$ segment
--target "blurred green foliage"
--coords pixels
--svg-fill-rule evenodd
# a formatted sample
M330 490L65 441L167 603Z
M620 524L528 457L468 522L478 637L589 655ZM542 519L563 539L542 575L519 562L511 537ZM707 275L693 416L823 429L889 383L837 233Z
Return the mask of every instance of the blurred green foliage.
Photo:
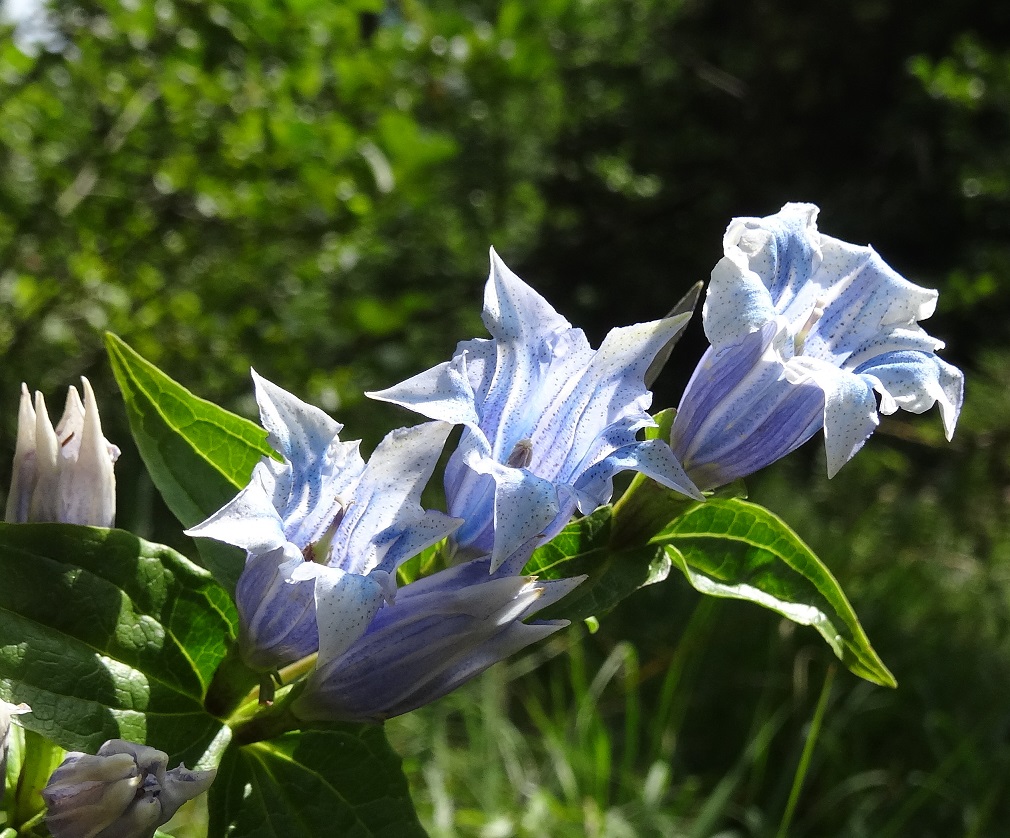
M196 393L251 415L250 365L347 422L349 435L371 441L406 418L361 396L445 358L457 340L481 333L479 303L488 244L596 340L611 326L660 315L713 266L730 216L773 213L786 199L818 202L824 232L873 245L903 274L943 290L932 332L949 340L947 358L967 367L969 400L953 448L943 444L936 416L893 421L828 485L814 445L752 482L752 497L780 513L834 569L900 686L890 693L839 675L790 836L997 836L1010 819L1004 778L1010 773L1010 535L1007 493L1010 474L1010 4L851 0L732 3L726 0L432 0L56 1L49 12L60 37L52 49L26 55L0 30L0 445L10 462L18 385L24 379L59 404L65 385L84 372L99 386L107 435L126 449L125 413L116 407L99 335L109 328ZM491 740L538 733L507 756L504 775L469 793L465 785L495 761L461 747L480 721L466 699L410 716L431 733L403 728L401 747L435 748L415 769L416 790L439 834L687 834L698 822L726 835L775 835L827 657L802 631L782 636L774 617L736 603L716 603L711 617L691 622L698 595L669 582L643 591L604 622L579 661L568 659L510 686L518 698L486 720ZM182 540L129 449L118 468L122 525L173 544ZM672 405L704 343L696 323L658 384L656 407ZM635 676L596 691L572 667L602 672L627 640L638 650ZM628 728L630 695L657 724ZM594 707L573 720L569 706Z

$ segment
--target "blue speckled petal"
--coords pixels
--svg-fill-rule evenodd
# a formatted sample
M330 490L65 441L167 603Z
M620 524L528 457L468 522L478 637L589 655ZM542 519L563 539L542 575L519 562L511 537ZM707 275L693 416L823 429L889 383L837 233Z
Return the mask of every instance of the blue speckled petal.
M417 412L431 419L474 427L478 425L479 419L475 409L475 398L467 374L465 353L459 353L451 360L430 369L385 390L366 392L367 397L393 403Z
M828 476L832 478L844 464L855 455L875 429L879 421L877 417L877 407L872 388L858 376L817 359L795 358L790 362L791 370L807 375L823 392L823 422Z
M393 540L414 525L423 522L424 535L419 541L431 543L440 539L457 527L456 522L446 516L439 518L426 517L420 503L420 495L436 464L451 426L443 422L430 422L413 427L394 430L383 439L373 453L365 470L353 493L340 524L333 536L326 564L354 573L366 574L379 567L391 573L397 568L384 566L384 557ZM398 561L409 557L397 550Z
M287 539L303 548L321 537L339 510L338 499L364 470L364 463L358 451L358 442L343 443L337 438L342 426L317 408L306 403L252 371L263 426L269 431L268 441L285 458L286 464L265 458L261 469L273 475L273 485L262 475L265 488L272 492L274 505L283 521Z
M383 603L386 591L383 583L374 578L312 563L304 563L295 574L296 579L314 579L315 607L319 641L319 656L317 667L324 667L327 663L340 657L363 634Z
M495 482L494 507L494 541L491 553L491 566L494 571L516 551L520 549L530 540L542 534L547 526L557 518L562 511L558 488L548 480L538 477L526 469L504 466L489 458L475 458L468 463L474 472L490 475ZM573 504L569 515L575 510Z
M963 401L964 378L960 370L936 357L919 352L900 351L883 354L855 369L881 396L880 413L891 414L899 408L915 413L924 413L935 404L939 405L947 439L951 439Z
M184 531L189 536L212 538L257 553L268 552L282 547L287 541L281 518L273 502L273 492L264 486L265 483L272 488L274 484L274 477L267 465L261 462L254 469L250 483L231 501L203 522Z

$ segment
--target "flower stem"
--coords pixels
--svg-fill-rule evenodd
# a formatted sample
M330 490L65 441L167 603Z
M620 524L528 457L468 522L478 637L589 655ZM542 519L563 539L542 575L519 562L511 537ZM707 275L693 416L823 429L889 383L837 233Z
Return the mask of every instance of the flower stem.
M303 686L299 684L285 693L282 698L272 705L264 705L262 711L234 726L232 740L235 745L240 746L275 738L285 733L302 728L302 722L293 713L290 708L292 702Z

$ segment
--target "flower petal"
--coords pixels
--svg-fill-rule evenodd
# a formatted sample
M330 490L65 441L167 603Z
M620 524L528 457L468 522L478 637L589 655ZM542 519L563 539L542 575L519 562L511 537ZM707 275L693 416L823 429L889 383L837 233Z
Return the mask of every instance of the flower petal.
M531 439L534 453L530 468L536 473L556 476L556 482L574 483L581 473L609 455L617 448L634 442L638 429L654 424L646 412L653 398L645 385L644 376L656 355L688 322L690 313L675 317L611 330L595 353L590 353L583 369L566 371L555 394L539 419Z
M341 509L341 495L347 492L363 472L365 465L358 451L358 442L340 442L338 435L342 426L316 407L308 404L260 376L252 370L262 422L269 433L268 442L286 459L284 464L266 457L261 463L259 478L282 522L287 539L302 548L322 537Z
M451 426L443 422L430 422L413 427L394 430L380 442L354 490L353 497L333 538L327 563L351 572L365 574L380 566L388 573L396 570L395 564L409 557L402 549L395 552L393 564L387 567L383 559L394 538L405 534L417 524L420 529L407 541L426 546L443 537L456 528L456 522L448 517L426 516L420 505L420 495L436 464Z
M886 353L855 369L881 396L880 413L891 414L899 408L915 413L924 413L935 404L939 405L947 439L952 437L963 401L964 378L960 370L936 357L919 352L900 351Z
M16 444L12 470L12 478L5 511L5 522L10 523L24 523L28 521L31 502L37 480L36 429L36 415L32 403L32 399L26 384L22 383L19 407Z
M231 501L203 522L184 531L189 536L212 538L244 549L252 553L265 553L282 547L288 542L281 518L274 505L273 494L264 485L273 486L274 479L267 465L261 462L254 469L250 483Z
M824 395L823 421L828 478L833 477L844 464L855 455L872 433L878 424L877 407L872 388L858 376L815 359L795 358L789 364L794 369L802 369L821 389Z
M467 374L465 353L458 353L451 361L445 362L385 390L365 392L369 398L392 403L415 411L431 419L477 427L479 420L474 409L474 397Z
M281 548L265 553L251 555L238 581L235 597L240 616L240 630L239 645L243 660L251 668L259 672L270 672L315 652L318 647L318 635L316 623L314 583L312 579L294 579L291 574L303 563L300 556L292 557Z
M339 657L363 634L383 603L384 597L383 585L371 577L347 572L339 568L328 567L312 563L305 563L291 576L298 581L315 578L316 619L319 638L319 655L317 668Z
M378 721L412 710L443 695L496 662L568 624L563 621L527 625L519 621L562 597L583 580L577 579L541 583L529 577L491 576L487 558L450 568L403 587L394 605L383 606L366 632L342 657L330 660L313 673L309 685L293 707L298 716L305 719L335 719L353 721Z
M504 466L488 458L471 460L468 464L476 472L490 475L495 483L494 506L494 542L491 552L491 570L496 570L515 552L523 548L526 543L544 533L548 525L557 518L562 511L558 488L548 480L540 478L525 469ZM568 517L575 511L574 496L570 505Z

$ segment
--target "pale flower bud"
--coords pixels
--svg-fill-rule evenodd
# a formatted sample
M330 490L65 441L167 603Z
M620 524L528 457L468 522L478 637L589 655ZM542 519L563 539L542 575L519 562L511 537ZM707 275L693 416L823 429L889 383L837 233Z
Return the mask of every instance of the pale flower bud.
M36 392L33 405L27 386L23 384L19 410L18 433L11 486L7 502L5 520L10 523L39 522L56 522L111 527L115 517L115 480L113 466L120 453L117 447L104 438L94 393L87 379L82 377L84 397L82 401L75 386L69 388L64 412L57 426L53 427L41 393Z
M110 740L103 744L95 756L73 751L54 772L42 794L48 808L46 823L54 838L151 838L159 826L167 822L183 803L206 791L214 779L216 771L188 771L183 764L167 772L167 754L153 748L123 740Z
M23 703L15 705L0 699L0 801L2 801L5 790L5 780L6 766L9 743L10 730L13 716L30 712L30 707Z

